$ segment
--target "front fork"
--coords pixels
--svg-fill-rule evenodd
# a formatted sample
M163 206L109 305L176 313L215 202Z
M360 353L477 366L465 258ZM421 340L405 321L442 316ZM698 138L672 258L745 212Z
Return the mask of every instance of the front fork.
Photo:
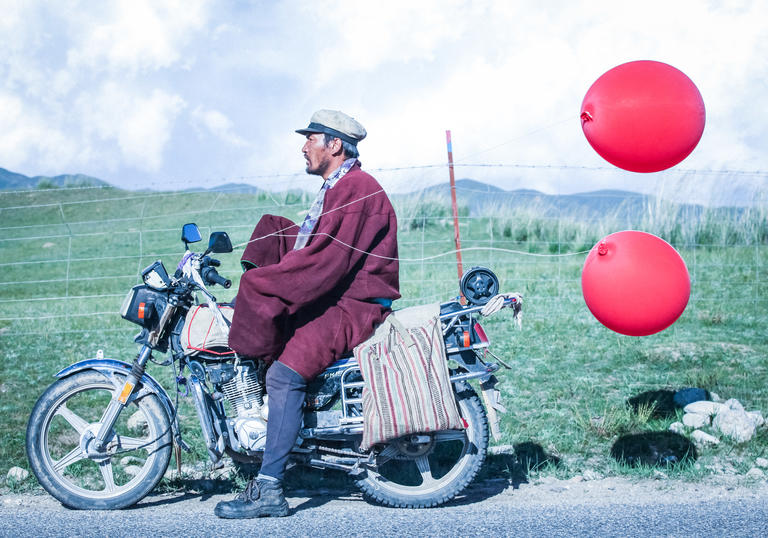
M146 364L151 357L151 349L148 345L144 345L140 350L138 355L134 361L130 372L127 377L117 398L112 398L100 421L100 427L94 438L94 448L99 451L104 450L110 439L110 434L122 411L126 407L128 400L144 374Z

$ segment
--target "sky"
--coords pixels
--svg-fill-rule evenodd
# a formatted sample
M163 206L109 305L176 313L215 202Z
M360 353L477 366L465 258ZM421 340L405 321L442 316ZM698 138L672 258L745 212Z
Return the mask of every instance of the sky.
M68 1L0 0L0 167L31 176L83 173L125 188L167 189L245 183L279 190L287 186L318 187L317 179L304 175L303 138L293 131L306 126L313 112L322 108L343 110L362 122L370 135L360 143L361 162L391 191L407 191L447 180L445 130L451 130L458 177L469 177L505 188L532 188L556 194L611 188L642 191L681 190L723 198L730 191L761 189L768 176L768 1L696 1L451 1L284 1L142 0ZM610 68L633 60L658 60L680 69L697 85L706 106L706 126L700 143L687 159L666 173L640 174L619 170L602 159L587 143L579 118L581 102L592 83Z

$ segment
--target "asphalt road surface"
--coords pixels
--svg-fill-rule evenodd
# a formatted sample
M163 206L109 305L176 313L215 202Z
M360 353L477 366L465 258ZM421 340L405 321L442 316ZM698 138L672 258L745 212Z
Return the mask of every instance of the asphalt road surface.
M247 520L220 520L212 514L217 501L230 499L232 495L184 493L150 496L131 509L113 512L68 510L47 495L0 495L0 536L111 536L348 536L556 536L768 536L768 483L763 481L747 485L693 484L667 480L650 480L631 482L620 478L580 482L552 480L538 485L524 484L517 490L501 479L472 485L463 496L440 508L426 509L395 509L370 505L355 491L288 491L287 496L292 509L290 517Z

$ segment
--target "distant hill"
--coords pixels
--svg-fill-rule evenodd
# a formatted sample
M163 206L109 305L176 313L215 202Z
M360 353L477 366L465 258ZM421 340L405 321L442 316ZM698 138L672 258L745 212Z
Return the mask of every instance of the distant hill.
M608 214L635 218L647 209L648 205L657 203L655 196L621 190L601 190L576 194L553 195L530 189L505 190L476 180L464 178L456 181L456 193L458 206L469 209L470 215L478 215L509 208L529 208L536 211L537 215L544 217L566 215L581 218L596 218ZM450 204L450 189L447 184L430 187L423 190L423 195L432 199L441 199Z
M207 188L205 190L227 193L250 194L256 194L264 191L262 189L256 186L242 183L229 183Z
M0 167L0 190L15 190L32 189L40 187L57 187L80 186L108 186L108 183L93 177L81 174L69 174L59 175L51 177L47 176L37 176L31 177L4 169Z

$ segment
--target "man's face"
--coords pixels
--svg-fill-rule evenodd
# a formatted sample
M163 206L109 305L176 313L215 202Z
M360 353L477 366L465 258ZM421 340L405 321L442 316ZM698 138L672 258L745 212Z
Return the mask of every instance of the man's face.
M307 139L302 149L302 152L307 162L306 171L308 174L319 175L324 177L330 167L333 155L330 147L325 145L325 135L322 133L313 133L307 135Z

